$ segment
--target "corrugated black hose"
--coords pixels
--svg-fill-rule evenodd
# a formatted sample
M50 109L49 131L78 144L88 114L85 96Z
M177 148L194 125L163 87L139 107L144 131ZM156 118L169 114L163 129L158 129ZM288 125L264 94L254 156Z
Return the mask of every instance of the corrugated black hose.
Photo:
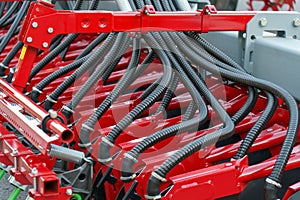
M290 113L290 117L288 129L285 140L284 141L281 150L273 168L271 175L266 179L265 194L266 199L276 200L276 188L280 187L280 182L283 172L288 160L290 155L298 133L299 113L297 104L295 100L291 94L281 87L273 83L253 77L249 75L248 76L241 74L236 73L219 68L200 57L196 54L188 49L184 52L187 56L187 57L195 63L203 66L204 68L213 73L220 73L222 77L226 78L232 81L238 82L242 84L251 86L271 93L274 95L279 97L285 102Z
M44 57L34 66L30 74L28 81L29 84L31 80L40 70L41 70L60 53L67 47L80 35L76 33L77 34L69 34L65 40L60 44L56 47ZM75 5L74 10L77 10L81 8L83 1L84 0L77 0ZM98 0L94 0L92 1L96 1Z
M223 123L223 128L196 140L195 142L190 143L188 149L186 146L182 148L182 150L177 152L161 165L158 169L153 172L154 176L150 177L147 188L147 192L149 197L158 197L160 193L159 187L161 182L157 177L164 179L166 174L175 166L182 160L200 149L202 145L208 145L215 144L218 140L222 140L229 137L233 134L234 130L234 125L232 121L227 113L222 106L206 86L200 79L191 66L186 64L183 69L185 73L186 72L188 77L211 105L218 115ZM161 37L157 36L156 35L155 39L151 38L153 43L157 41L157 44L165 44ZM184 57L181 57L179 53L176 58L182 58L178 61L182 63L187 63Z
M188 77L182 68L180 64L176 61L175 57L171 55L167 50L166 54L171 61L176 71L176 73L180 78L181 81L187 89L191 95L195 104L190 102L187 112L184 117L183 122L169 127L159 131L146 138L137 145L130 151L124 155L124 157L121 168L122 175L121 179L125 182L131 181L136 177L132 170L132 167L137 160L140 154L155 144L160 142L177 134L180 134L190 130L193 128L198 128L199 125L204 124L207 120L208 114L208 110L206 104L202 98L201 94ZM199 115L191 120L188 120L196 109L196 104L199 108ZM160 48L157 42L155 48ZM159 42L160 46L164 43Z
M116 138L121 134L121 132L139 116L152 105L154 104L157 99L161 96L168 86L171 80L172 74L170 63L166 56L164 52L160 50L156 50L157 55L160 56L161 61L163 65L163 69L164 73L162 80L160 83L152 93L139 104L130 112L118 123L116 125L110 132L106 137L102 138L102 142L100 143L100 147L98 150L98 161L101 163L107 163L111 161L112 159L110 155L110 150L112 147L114 143ZM146 34L145 33L144 38Z
M5 35L5 36L2 40L0 44L0 54L2 53L8 43L18 27L20 22L26 14L29 6L31 2L32 1L24 1L21 7L21 8L17 14L16 13L17 17L16 18L10 27L8 31ZM16 2L15 1L13 5L15 5Z
M0 64L0 77L6 77L6 72L5 74L6 69L8 69L9 64L11 61L22 47L23 46L23 42L19 41L15 45L10 51L4 59Z
M115 101L127 88L134 80L132 78L138 65L140 55L141 51L141 44L140 39L134 37L133 44L132 57L124 75L123 75L114 88L110 93L98 107L88 119L87 121L82 124L82 128L81 128L79 136L80 140L79 146L82 147L87 147L91 145L91 143L89 137L91 132L98 121L109 108ZM126 49L128 48L127 46Z
M109 67L115 68L113 67L115 66L111 66L112 60L116 57L123 56L128 48L129 46L129 41L130 43L129 36L125 33L120 33L116 41L118 45L114 45L110 51L105 57L102 63L101 62L101 66L97 67L95 71L93 72L89 78L78 91L75 95L66 106L63 107L62 113L66 118L68 122L70 122L70 118L72 115L75 109L82 99L99 80L99 79L107 69ZM100 63L96 61L92 64L97 65ZM85 62L83 65L87 65Z
M89 59L85 62L86 64L81 66L71 75L61 84L48 96L47 95L47 99L45 102L44 107L47 111L52 108L53 105L56 104L57 100L62 93L68 88L79 78L88 70L90 69L90 65L91 66L97 67L93 65L96 61L98 62L102 60L106 54L114 44L114 42L116 39L118 34L116 33L111 33L99 48L93 52Z
M69 64L57 70L51 74L46 77L35 86L33 87L31 92L30 95L31 100L37 103L39 102L39 97L42 93L44 88L50 84L52 82L62 76L76 69L80 66L88 59L90 55L88 55L84 57Z
M0 26L4 23L5 23L6 20L10 18L11 15L16 11L20 4L20 2L16 1L14 2L13 3L5 13L0 19Z
M238 150L236 154L233 158L236 159L240 159L244 157L248 152L248 151L258 136L260 132L261 132L273 115L276 109L278 102L276 97L275 97L271 94L267 92L266 94L268 99L268 103L265 109L262 114L259 118L255 124L250 130L243 141Z

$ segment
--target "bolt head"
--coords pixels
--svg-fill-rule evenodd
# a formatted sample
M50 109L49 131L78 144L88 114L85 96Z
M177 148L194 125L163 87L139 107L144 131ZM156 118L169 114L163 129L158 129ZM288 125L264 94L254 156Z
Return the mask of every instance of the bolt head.
M58 115L57 112L52 109L51 108L48 112L50 116L51 119L53 119L57 118Z
M300 19L299 18L295 18L293 21L293 25L296 27L299 27L300 25Z
M38 170L35 168L33 168L31 172L33 175L37 175L38 174Z
M54 32L54 29L51 27L48 28L48 33L50 34Z
M42 46L45 48L49 47L48 46L48 43L47 42L43 42Z
M15 147L12 152L13 155L14 153L14 155L18 153L18 151Z
M33 41L32 37L27 37L26 41L29 43L31 43Z
M38 27L38 23L37 22L33 22L32 25L33 28L37 28Z
M67 189L66 192L67 195L72 195L73 192L72 189Z
M261 18L259 22L260 26L264 27L267 26L268 22L266 18Z

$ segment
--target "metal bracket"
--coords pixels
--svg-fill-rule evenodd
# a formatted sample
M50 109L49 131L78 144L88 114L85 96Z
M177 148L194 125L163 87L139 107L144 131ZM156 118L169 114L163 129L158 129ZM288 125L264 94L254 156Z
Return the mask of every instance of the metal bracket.
M253 74L253 62L252 55L253 53L255 40L260 37L271 37L271 35L267 32L274 33L276 37L282 37L287 38L300 39L300 13L296 12L259 12L248 22L246 30L246 34L242 32L239 36L243 38L245 44L244 47L244 61L243 59L244 67L248 73Z

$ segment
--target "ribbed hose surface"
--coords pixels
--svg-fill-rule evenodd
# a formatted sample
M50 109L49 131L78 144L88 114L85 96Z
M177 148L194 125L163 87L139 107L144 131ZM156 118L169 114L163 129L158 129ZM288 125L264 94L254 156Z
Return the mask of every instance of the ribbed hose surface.
M68 88L90 68L90 66L94 66L94 64L97 60L97 62L101 61L106 54L114 44L114 42L117 36L117 33L110 33L108 37L98 49L93 52L91 56L89 58L85 63L85 64L80 67L51 93L49 96L52 100L46 100L44 106L45 110L50 110L55 103L53 102L57 100L62 93ZM100 57L96 56L100 54Z
M0 27L4 22L5 24L5 22L17 9L20 3L20 2L15 1L14 3L13 1L13 3L5 13L0 19Z
M105 99L98 107L89 118L83 125L80 132L80 136L81 144L82 146L86 146L91 144L89 140L90 129L92 129L105 112L106 112L113 103L125 90L129 85L133 82L132 77L134 75L136 67L137 67L141 51L141 46L140 39L135 38L133 41L133 51L131 59L129 64L125 73L116 85L115 87ZM128 47L127 45L124 53ZM85 128L87 127L91 128L89 129Z
M166 89L170 82L172 73L171 71L170 62L165 58L165 54L163 53L159 50L157 50L157 54L161 55L161 60L163 64L163 68L164 74L162 80L155 90L145 99L139 104L130 112L118 123L116 125L104 139L106 142L102 141L98 150L98 157L99 162L104 163L109 162L111 159L110 155L109 150L111 147L109 143L114 143L115 140L126 127L131 123L141 114L152 105L154 104L154 103Z
M129 38L127 34L128 33L120 33L117 39L115 44L110 51L105 57L105 58L99 67L98 66L94 72L93 72L89 78L83 85L75 95L66 106L65 108L62 113L65 115L68 120L72 114L69 110L75 110L76 107L82 99L87 93L96 83L105 71L110 65L112 61L116 57L122 56L126 51L129 46ZM94 60L93 65L98 65L100 61ZM83 63L83 67L84 65L91 66L87 63L89 60L85 63ZM100 57L101 52L97 52L100 54L94 55ZM120 49L124 51L122 53ZM121 47L125 46L125 48Z
M86 56L69 64L57 70L51 74L46 77L35 86L33 88L30 95L31 100L32 100L37 103L39 102L39 97L45 87L49 85L50 83L75 69L76 69L84 62L88 59L89 55Z
M299 114L298 107L295 99L291 96L289 92L278 86L268 81L261 80L254 77L242 75L219 68L206 61L190 51L186 51L185 53L194 63L201 64L204 68L213 73L220 73L222 77L226 78L232 81L238 82L243 84L258 88L258 89L265 90L271 93L276 96L279 96L287 105L288 109L290 113L290 119L288 129L285 140L282 146L281 150L274 166L271 174L269 178L274 181L279 182L282 176L283 171L285 167L292 150L298 132ZM275 192L273 191L266 191L266 196L271 195ZM266 186L270 185L268 182Z
M266 93L268 99L268 103L265 109L262 114L259 118L255 124L250 130L243 141L234 157L234 159L240 159L244 157L245 156L259 134L261 132L273 115L276 109L278 102L276 97L269 93Z

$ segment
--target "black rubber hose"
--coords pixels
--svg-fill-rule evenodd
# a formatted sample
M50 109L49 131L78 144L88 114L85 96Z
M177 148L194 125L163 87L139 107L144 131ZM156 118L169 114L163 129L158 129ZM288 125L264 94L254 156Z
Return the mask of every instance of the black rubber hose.
M269 93L266 93L268 99L268 103L265 109L262 114L259 118L255 124L250 130L243 141L234 157L234 159L240 159L244 157L248 152L248 151L258 136L260 132L261 132L273 115L276 109L278 102L276 97Z
M156 112L154 113L164 112L166 110L170 103L174 95L174 93L178 85L179 80L178 75L177 77L175 73L173 73L172 81L171 81L170 85L167 89L163 98Z
M110 66L110 65L112 61L116 57L123 56L128 48L129 46L129 38L127 34L128 33L120 33L116 41L116 43L112 48L101 64L101 66L97 67L95 71L93 72L89 78L83 85L75 95L66 106L63 107L63 109L62 113L70 123L70 118L74 111L77 106L82 99L99 80L99 79L107 69L109 67L113 67L114 69L114 66ZM95 60L94 65L98 65L100 63ZM83 65L87 65L85 62ZM98 56L100 56L99 53Z
M34 102L38 103L39 101L39 97L42 93L44 88L50 84L52 82L62 76L76 69L80 66L87 60L90 55L88 55L84 57L69 64L59 69L46 77L40 82L35 86L33 87L31 92L30 97Z
M19 6L20 2L15 1L14 3L13 1L12 7L11 5L7 11L0 19L0 26L9 18L10 18L11 15L16 11Z
M5 9L6 3L7 2L0 2L0 17L2 17L4 9Z
M230 66L226 64L219 61L208 54L205 50L201 50L194 42L186 38L184 34L182 33L178 33L178 35L174 34L172 35L176 42L179 43L179 48L185 48L184 44L189 47L200 56L207 60L208 61L215 63L216 65L228 70L238 73L244 73L242 74L248 75L243 68L232 60L228 59L228 63L233 65ZM252 87L248 87L248 97L246 101L242 107L232 116L232 119L235 125L242 121L249 113L253 108L256 102L258 97L258 93L256 89ZM224 61L226 57L227 56L224 56ZM171 44L175 45L174 43Z
M51 41L50 48L50 52L54 50L61 42L65 36L66 35L61 34L56 36L55 36L53 40Z
M96 50L92 53L91 57L84 63L89 63L84 65L80 67L71 75L50 94L45 102L44 108L48 111L54 105L61 94L75 82L75 80L81 77L96 61L101 61L113 45L115 40L117 36L117 33L111 33L101 46ZM98 55L100 51L101 53L100 58Z
M111 161L112 159L110 155L110 151L109 151L113 144L115 140L128 125L133 121L152 105L154 104L157 99L161 96L168 86L171 79L172 72L169 60L167 58L164 52L160 50L156 50L157 55L159 55L163 65L163 69L164 73L162 80L160 83L152 93L144 100L139 104L130 112L118 123L116 125L110 132L106 137L102 138L102 142L100 143L100 147L98 150L98 161L101 163L107 163Z
M121 168L122 175L121 179L126 182L131 181L136 176L133 174L132 167L137 160L140 154L155 144L166 139L176 135L177 134L183 133L196 127L198 128L199 125L204 124L207 120L208 114L208 110L206 104L203 100L201 95L194 85L190 80L180 65L173 56L167 53L168 57L170 58L175 69L181 81L187 89L192 96L193 100L197 104L191 103L189 107L189 112L186 114L182 123L176 124L167 128L157 132L150 136L146 138L137 145L130 151L126 154L123 160ZM194 109L194 105L199 106L200 113L196 118L189 120L190 116ZM159 42L160 46L164 43ZM159 48L158 45L154 47Z
M4 28L9 25L12 24L15 19L16 19L17 15L16 14L12 16L3 23L0 27L0 28Z
M79 34L75 33L77 34L69 34L65 40L55 48L41 60L35 65L30 74L28 82L30 82L33 77L41 70L51 61L60 53L72 43L79 35ZM74 10L76 10L80 9L82 4L83 0L77 0L76 3L75 7L74 5Z
M229 80L237 82L270 92L274 95L279 97L285 102L290 113L290 117L288 129L285 140L284 141L281 150L273 168L271 175L268 177L266 185L266 200L277 194L273 194L274 190L272 189L274 185L278 187L285 167L292 150L298 132L299 114L297 103L290 93L285 90L281 87L274 84L268 81L258 79L249 75L247 76L222 69L217 67L196 55L194 52L187 50L185 53L192 61L202 66L209 71L213 73L220 73L222 77L229 79Z
M11 61L22 47L23 45L23 43L19 41L17 43L11 50L0 64L0 77L5 77L6 75L5 71L8 69L9 64Z
M93 49L107 38L108 34L106 33L102 33L100 34L85 48L76 59L77 60L85 56L90 53Z
M8 32L6 33L4 38L2 40L0 44L0 54L1 54L10 40L12 36L15 32L18 27L20 22L26 14L29 6L31 2L32 1L24 1L21 8L18 13L16 18L13 23L10 27ZM16 3L15 1L13 5Z
M129 64L125 73L122 77L118 82L114 88L101 104L98 107L88 119L87 121L83 123L82 127L79 134L80 142L79 146L82 147L87 147L91 145L90 138L89 136L95 125L98 121L109 108L115 101L126 89L134 80L132 78L135 72L135 70L138 65L138 63L141 51L141 44L140 39L136 38L134 38L133 43L133 50L131 59ZM128 48L127 46L126 49Z

